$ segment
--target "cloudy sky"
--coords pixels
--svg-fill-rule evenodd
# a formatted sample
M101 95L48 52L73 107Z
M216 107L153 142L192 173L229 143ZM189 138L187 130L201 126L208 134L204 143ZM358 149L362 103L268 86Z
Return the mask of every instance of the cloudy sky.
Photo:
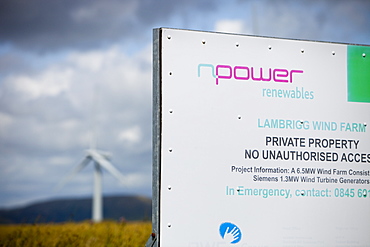
M227 0L103 0L0 0L0 208L16 207L42 200L61 197L86 197L92 194L93 168L88 166L58 191L54 190L58 183L80 162L91 142L91 136L95 136L98 148L112 153L112 162L126 177L126 184L122 185L111 175L104 173L103 192L107 195L128 194L151 195L152 68L152 29L158 27L169 27L301 39L351 43L370 45L370 0Z

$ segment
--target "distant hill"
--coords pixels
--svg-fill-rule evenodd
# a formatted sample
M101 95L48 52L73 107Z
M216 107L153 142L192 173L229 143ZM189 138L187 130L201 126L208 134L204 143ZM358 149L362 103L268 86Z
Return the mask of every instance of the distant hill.
M0 224L21 223L39 223L56 222L91 220L92 209L91 208L92 200L90 197L85 199L60 199L37 203L20 208L7 210L0 210ZM151 199L146 197L136 196L108 196L103 198L103 216L105 220L119 220L123 218L128 221L147 220L151 220Z

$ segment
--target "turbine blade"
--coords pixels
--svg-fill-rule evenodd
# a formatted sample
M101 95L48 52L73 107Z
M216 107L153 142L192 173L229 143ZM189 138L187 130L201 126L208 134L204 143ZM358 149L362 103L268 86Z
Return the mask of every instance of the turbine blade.
M107 160L106 157L95 150L88 150L89 153L94 160L96 162L102 167L105 169L117 179L122 183L124 184L126 179L125 179L124 175Z
M79 164L79 165L75 167L70 174L62 179L59 183L54 190L57 191L58 191L69 181L80 171L91 161L91 158L88 156L86 156Z
M110 152L98 150L97 149L93 149L107 160L110 161L112 156L112 154Z

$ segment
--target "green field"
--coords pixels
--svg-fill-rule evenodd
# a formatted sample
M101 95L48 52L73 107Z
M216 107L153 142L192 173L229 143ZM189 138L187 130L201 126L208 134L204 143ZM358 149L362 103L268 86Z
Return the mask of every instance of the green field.
M0 225L0 246L3 247L37 247L79 247L86 246L97 247L101 246L108 247L130 247L144 247L151 233L151 222L132 222L126 223L108 222L97 223L93 224L89 222L75 223L47 224L23 225Z

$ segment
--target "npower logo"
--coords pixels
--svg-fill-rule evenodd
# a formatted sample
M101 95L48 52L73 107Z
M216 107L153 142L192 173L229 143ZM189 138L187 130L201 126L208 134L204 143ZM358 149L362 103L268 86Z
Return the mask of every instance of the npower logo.
M219 85L220 79L225 80L233 79L246 81L250 80L255 81L269 82L286 83L293 83L293 82L299 74L303 74L305 72L302 70L291 70L283 68L259 68L243 66L219 65L215 66L211 64L198 64L198 77L200 77L207 73L211 75L215 80L216 85Z

